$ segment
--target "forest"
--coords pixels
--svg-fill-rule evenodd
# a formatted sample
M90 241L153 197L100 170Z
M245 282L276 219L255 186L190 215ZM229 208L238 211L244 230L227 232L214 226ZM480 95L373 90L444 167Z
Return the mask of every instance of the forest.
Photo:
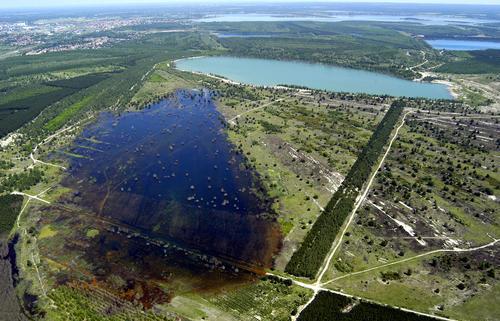
M437 71L446 73L467 74L479 74L500 73L500 50L492 50L481 50L468 52L464 55L459 56L456 61L447 63L437 69Z

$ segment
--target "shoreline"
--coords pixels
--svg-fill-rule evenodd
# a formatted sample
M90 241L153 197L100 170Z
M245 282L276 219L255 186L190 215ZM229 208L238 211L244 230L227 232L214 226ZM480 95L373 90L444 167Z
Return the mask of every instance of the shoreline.
M441 84L447 86L447 88L450 94L453 98L453 100L458 100L460 95L459 94L457 91L457 85L450 81L446 80L434 80L430 82L432 83Z
M453 100L458 100L460 96L458 90L458 86L454 83L448 80L440 79L434 79L429 82L426 83L431 83L445 85L450 95L452 96ZM420 72L422 76L420 78L416 78L412 81L423 83L427 82L422 80L427 77L439 77L439 75L432 72L427 71L424 71Z
M171 61L171 63L175 64L177 62L183 60L189 60L203 58L208 57L210 56L201 55L203 56L196 56L183 58L179 58ZM177 67L176 69L178 69Z
M312 88L302 89L280 85L266 86L259 86L251 84L243 83L239 82L209 73L205 73L196 71L182 69L175 66L173 66L174 69L184 72L186 72L197 75L204 76L214 79L219 80L225 83L241 86L248 86L256 88L260 87L267 88L279 89L292 90L309 90L307 91L316 90L321 90ZM430 83L445 85L451 97L450 96L449 100L456 100L459 98L459 94L456 92L457 86L453 83L449 81L445 80L434 80L427 83ZM197 57L183 58L178 59L171 61L174 63L179 60L192 59L202 58L207 56L195 56ZM378 95L363 93L351 93L354 94L364 94L377 97L384 96L386 95ZM431 74L426 74L420 79L415 79L412 81L424 83L421 79ZM330 91L337 93L344 93L341 91ZM397 97L396 95L391 97Z

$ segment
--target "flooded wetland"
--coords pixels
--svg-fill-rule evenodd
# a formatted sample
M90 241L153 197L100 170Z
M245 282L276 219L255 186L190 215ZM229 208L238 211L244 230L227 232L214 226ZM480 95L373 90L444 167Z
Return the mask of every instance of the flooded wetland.
M139 300L144 307L170 301L176 289L204 291L234 284L247 283L272 265L281 245L281 232L265 190L259 182L259 178L236 147L227 140L224 121L218 112L209 91L179 91L170 97L139 111L116 115L104 113L78 136L71 146L51 157L65 158L69 165L68 173L61 183L67 191L55 204L46 207L43 211L47 213L39 222L40 226L48 226L56 231L47 238L40 240L40 252L58 267L54 275L54 281L65 285L79 278L105 289L128 301ZM73 262L78 262L79 270L75 271Z

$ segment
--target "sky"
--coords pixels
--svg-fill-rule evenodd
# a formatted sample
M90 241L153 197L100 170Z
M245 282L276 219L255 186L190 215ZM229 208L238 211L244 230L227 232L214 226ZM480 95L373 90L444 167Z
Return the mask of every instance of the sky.
M234 3L237 1L225 0L147 0L143 1L139 0L0 0L0 8L43 7L57 6L96 5L119 5L135 3L156 3L173 4L196 3L204 3L208 4L221 3ZM493 4L500 5L500 0L338 0L334 1L330 0L275 0L274 2L357 2L382 2L405 3L426 3L449 4ZM236 2L255 3L271 2L272 1L258 0L241 0Z

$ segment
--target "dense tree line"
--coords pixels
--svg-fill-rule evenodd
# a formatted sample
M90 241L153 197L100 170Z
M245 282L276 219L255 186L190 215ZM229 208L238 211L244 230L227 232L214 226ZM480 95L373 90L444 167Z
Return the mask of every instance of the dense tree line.
M333 320L338 321L388 321L392 320L397 321L432 321L437 319L420 315L395 308L362 301L358 302L351 298L325 291L321 291L314 300L300 315L298 321L329 321Z
M1 182L0 189L0 193L6 192L10 192L15 190L20 191L26 190L40 182L44 176L44 172L36 168L30 170L19 173L11 174L5 177L5 179Z
M304 277L314 278L328 253L338 233L346 218L352 210L356 199L365 183L369 177L372 170L390 137L391 133L399 118L403 109L403 105L402 101L396 100L392 105L378 126L341 185L327 205L324 211L319 217L305 238L300 248L294 253L285 270L288 273Z
M23 197L19 195L2 195L0 198L0 234L5 233L3 232L8 232L12 229L13 225L16 220L22 204Z

